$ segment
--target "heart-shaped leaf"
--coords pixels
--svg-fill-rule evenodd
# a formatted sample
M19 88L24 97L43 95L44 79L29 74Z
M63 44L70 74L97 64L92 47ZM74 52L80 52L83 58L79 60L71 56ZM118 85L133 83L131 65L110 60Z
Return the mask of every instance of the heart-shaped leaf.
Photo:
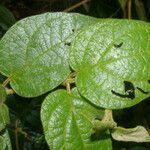
M100 22L85 29L84 29L77 35L72 47L70 54L70 59L71 67L77 72L77 76L76 83L79 91L84 97L88 99L93 103L99 106L107 108L112 108L116 109L128 107L136 104L146 98L150 96L150 86L149 82L150 76L149 72L150 70L150 40L149 42L150 34L150 27L149 23L139 21L117 20L113 20L109 19L102 22Z
M138 127L128 129L120 127L116 127L112 130L112 134L111 132L113 138L116 140L120 141L124 141L129 142L129 141L136 142L150 142L150 136L147 130L142 126L136 126Z
M93 140L92 135L93 121L94 123L95 118L102 118L103 114L103 110L99 108L99 109L95 107L89 103L78 94L77 89L74 89L71 95L69 94L64 90L59 90L48 95L43 104L42 103L41 117L47 142L51 149L69 149L73 150L78 149L102 149L100 150L108 149L112 149L111 146L111 142L109 138L109 135L102 137L98 140Z
M10 83L12 87L16 92L18 94L22 96L29 97L37 96L51 90L63 82L68 75L70 71L68 60L68 51L74 36L80 29L82 27L90 24L97 20L97 19L77 14L57 13L45 13L45 14L29 17L18 22L6 33L0 42L0 72L6 76L10 79Z

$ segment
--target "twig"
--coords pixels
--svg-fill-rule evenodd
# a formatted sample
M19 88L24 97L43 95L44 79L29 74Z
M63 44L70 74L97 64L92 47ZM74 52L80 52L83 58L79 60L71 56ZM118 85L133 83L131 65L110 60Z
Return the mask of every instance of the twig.
M131 19L131 10L132 4L132 0L128 0L128 19Z
M80 2L64 10L63 12L68 12L74 10L74 9L79 7L84 4L90 1L91 0L84 0Z

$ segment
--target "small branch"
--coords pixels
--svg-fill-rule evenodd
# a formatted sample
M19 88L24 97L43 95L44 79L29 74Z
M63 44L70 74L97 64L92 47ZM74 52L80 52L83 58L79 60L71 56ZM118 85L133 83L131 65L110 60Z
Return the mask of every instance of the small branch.
M76 72L74 72L70 74L67 78L62 84L62 85L66 87L68 94L72 93L71 92L71 89L70 84L74 83L75 81Z
M2 86L5 87L6 87L6 86L10 81L11 77L9 77L3 82Z
M131 13L132 1L133 0L128 0L128 19L131 19L131 15L132 17Z
M86 3L90 1L91 0L84 0L80 2L64 10L63 12L68 12L73 10L77 8Z

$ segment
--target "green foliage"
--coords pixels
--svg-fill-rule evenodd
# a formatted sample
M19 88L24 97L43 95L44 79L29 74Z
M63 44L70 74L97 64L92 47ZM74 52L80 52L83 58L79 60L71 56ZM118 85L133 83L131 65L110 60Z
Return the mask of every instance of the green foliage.
M77 73L77 77L76 81L77 87L82 95L93 103L99 106L107 108L115 109L128 107L134 105L138 103L143 99L147 98L150 95L140 91L139 88L145 91L149 91L150 87L148 81L150 77L148 73L150 66L149 60L150 58L150 50L149 52L150 44L148 41L150 33L150 27L148 23L135 21L121 20L113 20L104 20L102 23L101 21L83 30L78 34L73 42L70 57L71 66ZM133 89L131 88L129 84L133 84Z
M98 19L78 14L56 13L45 13L45 14L33 16L22 20L16 23L3 37L0 42L0 72L7 78L0 87L1 94L0 95L1 100L0 109L1 130L5 129L9 121L8 108L4 103L10 87L14 90L17 94L23 97L38 97L33 99L20 99L21 107L18 103L15 96L7 98L6 102L10 109L11 119L14 118L15 131L19 132L23 137L42 144L44 134L48 145L52 149L98 149L102 150L108 149L112 150L112 141L110 137L110 132L115 140L139 142L144 142L130 136L135 135L144 136L149 138L146 130L144 127L129 129L122 128L123 132L117 127L117 123L113 119L112 110L106 109L120 109L132 106L148 98L150 93L150 83L149 85L150 75L149 73L150 69L150 44L149 40L150 32L150 28L149 23L138 21L110 19ZM40 119L38 117L37 103L33 101L40 101L39 106L44 99L41 110L41 119L44 131L43 136L41 132L36 133L36 125ZM32 126L35 130L34 134L28 130L28 126ZM13 108L9 98L10 98L17 108ZM19 111L14 113L12 109L16 109ZM45 92L50 92L45 98ZM6 147L4 142L1 146ZM0 138L2 144L4 140ZM124 138L120 139L123 134ZM10 82L10 86L6 85Z
M46 14L30 17L25 19L21 21L16 24L5 34L0 43L0 61L2 65L0 65L0 69L3 74L11 79L10 83L12 87L16 92L18 94L22 96L29 97L38 96L44 93L53 89L63 82L66 79L70 72L68 61L69 49L69 43L71 43L76 33L80 28L89 24L95 22L96 19L77 14L50 13L44 13ZM27 89L30 87L30 90Z
M9 124L9 114L8 107L4 104L0 104L0 131L4 129L7 124Z
M1 88L0 91L0 95L1 93L0 98L0 148L1 150L5 150L6 149L11 150L11 143L9 137L8 131L6 129L6 124L7 126L10 122L9 113L8 107L3 103L6 98L7 97L3 97L7 95L6 94L2 87L0 87Z
M0 135L0 149L3 150L7 150L5 149L9 150L12 150L11 144L9 136L7 129L4 134Z
M42 120L46 139L49 145L52 149L96 149L100 147L102 147L102 149L111 149L111 142L109 136L109 135L104 136L101 140L95 140L97 141L92 140L91 133L92 133L93 123L94 119L99 116L99 117L103 115L103 113L102 109L99 109L93 106L80 96L77 90L78 89L73 89L72 94L70 95L64 90L59 90L48 95L45 100L42 106L41 118Z

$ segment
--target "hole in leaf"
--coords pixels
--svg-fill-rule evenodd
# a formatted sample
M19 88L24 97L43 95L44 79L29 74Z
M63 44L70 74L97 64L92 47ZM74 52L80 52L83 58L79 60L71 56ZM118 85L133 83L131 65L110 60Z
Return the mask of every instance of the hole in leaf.
M123 42L119 43L121 44L114 44L114 47L118 48L122 46L123 44Z
M71 46L71 42L66 42L65 45L70 46Z
M113 93L113 94L122 98L127 98L134 99L135 97L135 89L134 85L130 82L128 81L124 81L124 86L125 94L121 94L113 90L110 91Z
M147 92L142 89L138 87L136 87L138 90L144 94L148 94L150 92Z
M100 117L95 117L95 120L101 120Z

